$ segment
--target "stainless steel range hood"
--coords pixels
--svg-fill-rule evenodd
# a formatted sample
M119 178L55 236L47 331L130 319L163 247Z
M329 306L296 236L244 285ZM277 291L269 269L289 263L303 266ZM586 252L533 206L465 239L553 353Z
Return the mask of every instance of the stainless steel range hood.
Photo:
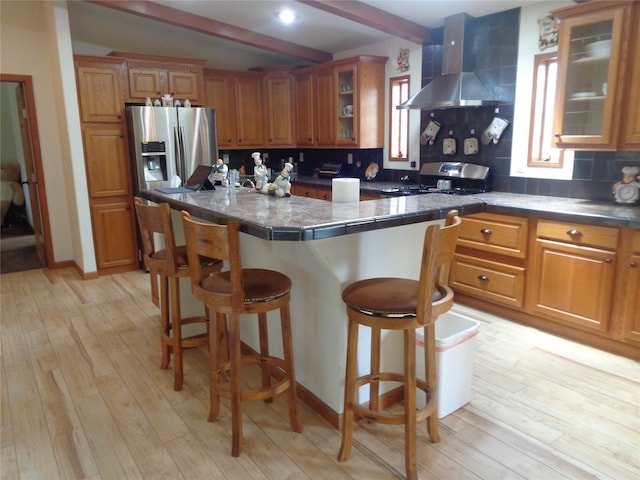
M464 31L467 14L459 14L445 18L443 54L443 74L433 80L403 104L397 106L396 109L437 109L488 106L497 104L497 100L476 74L472 72L463 72L462 67L464 44Z

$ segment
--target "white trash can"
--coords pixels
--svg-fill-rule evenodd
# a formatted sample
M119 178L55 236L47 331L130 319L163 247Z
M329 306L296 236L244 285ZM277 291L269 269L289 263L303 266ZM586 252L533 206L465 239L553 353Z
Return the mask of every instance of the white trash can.
M476 345L480 322L457 313L449 311L438 318L435 325L437 374L438 386L437 392L438 398L438 418L442 418L457 410L469 402L471 397L471 386ZM417 356L416 369L418 378L424 378L424 338L422 329L418 329L416 334L417 350ZM426 399L423 395L418 395L418 407L424 406Z

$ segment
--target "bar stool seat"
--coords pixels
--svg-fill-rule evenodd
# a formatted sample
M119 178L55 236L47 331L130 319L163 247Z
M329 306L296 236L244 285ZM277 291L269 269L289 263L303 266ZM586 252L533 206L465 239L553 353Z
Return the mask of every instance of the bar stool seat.
M339 461L345 461L350 455L352 447L353 427L355 416L388 424L405 424L405 466L407 478L417 479L416 456L416 426L418 421L427 420L427 430L433 442L439 442L437 415L435 335L435 322L438 316L450 309L453 303L453 292L448 285L449 267L453 257L461 223L458 212L454 210L447 215L444 228L434 224L426 229L419 280L400 278L371 278L352 283L343 290L342 298L347 307L348 331L344 409L342 424L342 441L338 457ZM381 330L399 330L404 332L404 372L381 372ZM401 413L388 413L380 408L379 388L382 382L397 382L403 385L404 408ZM357 377L358 337L360 324L371 328L371 365L369 374ZM423 328L425 339L425 379L416 378L416 328ZM362 403L357 399L359 387L369 385L370 396L368 403ZM425 407L417 409L417 389L425 392Z
M215 332L227 332L228 340L210 336L210 411L208 420L212 422L217 419L220 407L220 396L231 399L232 427L232 456L237 457L241 454L242 431L242 402L254 400L269 402L278 394L288 391L289 422L292 430L296 432L303 431L298 416L289 305L292 282L285 274L272 270L242 267L239 240L239 223L231 222L227 225L210 224L194 221L187 212L182 212L185 235L191 268L192 290L195 297L205 304L211 313L211 321L216 323ZM241 355L240 315L258 314L259 353ZM270 355L267 324L267 312L280 310L283 359ZM258 388L243 387L241 380L241 367L252 364L260 366L262 385ZM201 259L218 259L228 263L228 270L217 272L205 272L200 266ZM228 354L221 354L220 347L228 347Z
M173 354L174 366L174 390L178 391L182 389L184 381L183 364L183 350L208 345L209 340L209 324L208 313L205 308L204 315L183 318L181 314L180 299L180 278L190 277L187 249L185 245L176 245L169 204L165 203L157 205L147 205L140 197L135 197L134 202L142 239L145 265L149 271L151 284L152 300L161 310L161 347L162 355L160 367L164 369L168 368ZM185 337L182 330L185 325L203 323L206 332ZM208 261L202 266L211 271L222 270L222 261ZM156 235L160 236L161 241L156 242Z

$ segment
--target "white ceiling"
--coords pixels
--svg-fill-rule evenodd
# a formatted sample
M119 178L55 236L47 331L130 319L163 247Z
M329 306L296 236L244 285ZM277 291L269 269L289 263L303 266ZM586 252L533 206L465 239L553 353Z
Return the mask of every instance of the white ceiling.
M103 55L113 50L162 55L180 56L207 59L207 67L242 69L268 65L301 64L299 59L172 26L168 24L78 0L70 0L68 4L74 53ZM292 0L155 0L154 3L213 19L272 37L330 53L340 52L383 41L392 35ZM445 17L463 12L476 17L540 2L540 0L363 0L369 5L429 28L442 27ZM274 15L283 7L293 10L299 18L295 24L287 26L279 23Z

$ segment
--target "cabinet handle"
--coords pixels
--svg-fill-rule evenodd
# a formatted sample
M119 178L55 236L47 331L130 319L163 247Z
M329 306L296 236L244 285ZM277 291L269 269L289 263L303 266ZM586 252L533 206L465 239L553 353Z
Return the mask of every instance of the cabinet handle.
M569 236L582 236L582 234L579 230L573 229L570 230L566 232Z
M329 196L328 194L324 194L323 197L324 200L329 200Z
M311 192L307 192L309 191L305 192L305 196L308 197L312 196L311 195Z
M637 267L637 263L635 262L631 262L630 265L631 268L635 268Z
M479 275L478 278L479 280L484 281L489 281L489 277L485 275Z
M491 230L487 228L484 228L480 230L482 234L487 235L491 235L492 233L492 231Z
M612 259L610 258L606 258L605 261L605 263L610 264L612 263Z

